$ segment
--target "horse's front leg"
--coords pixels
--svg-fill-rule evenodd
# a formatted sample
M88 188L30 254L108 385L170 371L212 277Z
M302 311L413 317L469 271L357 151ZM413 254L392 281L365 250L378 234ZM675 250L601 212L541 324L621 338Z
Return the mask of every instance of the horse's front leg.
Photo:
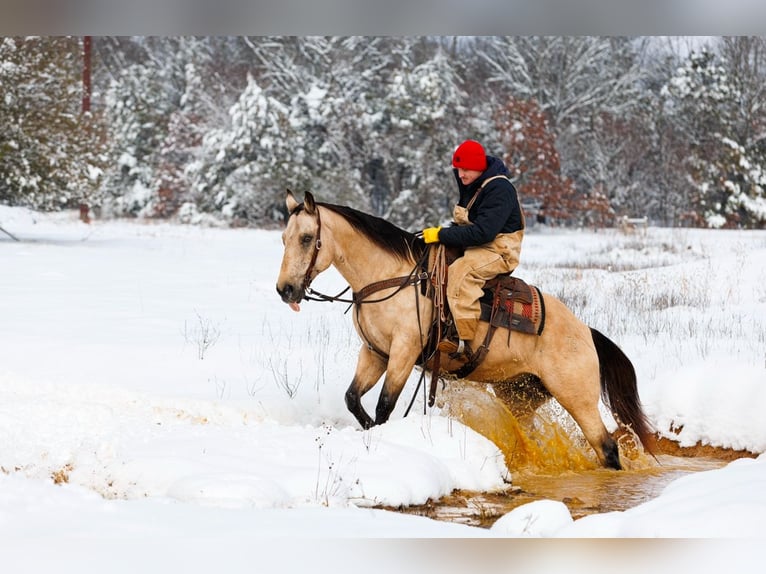
M364 409L361 400L362 396L374 386L386 369L386 363L378 354L363 345L359 355L355 374L351 384L345 394L345 401L348 409L356 418L364 429L368 429L376 423Z
M395 407L399 397L416 362L419 352L417 344L412 342L401 343L392 345L386 371L386 375L376 408L375 424L383 424L388 420Z

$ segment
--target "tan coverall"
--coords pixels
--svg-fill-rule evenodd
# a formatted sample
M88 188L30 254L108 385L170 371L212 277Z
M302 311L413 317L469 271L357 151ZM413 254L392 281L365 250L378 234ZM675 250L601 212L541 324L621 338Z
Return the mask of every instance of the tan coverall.
M480 305L479 300L482 295L485 282L501 274L510 273L518 266L524 229L512 233L500 234L490 243L466 249L464 255L453 262L448 269L447 299L460 339L469 341L473 339L479 323L480 313ZM460 223L456 216L455 221Z

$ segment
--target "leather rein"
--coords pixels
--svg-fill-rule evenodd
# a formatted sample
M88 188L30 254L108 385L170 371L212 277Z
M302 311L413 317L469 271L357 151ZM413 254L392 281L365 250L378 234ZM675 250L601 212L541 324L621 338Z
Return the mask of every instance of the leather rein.
M345 299L341 297L350 289L350 285L336 296L326 295L311 288L312 277L319 251L322 247L321 234L322 225L319 208L316 210L317 228L315 245L310 262L303 279L302 287L305 293L304 298L307 300L337 302L342 302L357 305L382 302L388 300L407 287L417 285L431 277L428 271L420 271L429 252L424 251L424 255L416 264L409 275L386 279L369 284L356 292L352 292L352 299ZM396 288L394 292L384 297L372 300L367 300L370 296L379 291Z

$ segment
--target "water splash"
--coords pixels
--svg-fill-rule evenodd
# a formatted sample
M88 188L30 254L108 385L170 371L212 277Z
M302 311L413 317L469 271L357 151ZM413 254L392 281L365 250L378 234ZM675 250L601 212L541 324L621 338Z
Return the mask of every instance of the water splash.
M571 416L552 399L520 421L511 411L506 403L492 391L491 387L463 381L449 381L441 394L439 406L451 416L478 432L496 444L504 455L508 469L512 472L556 474L568 471L586 471L602 468L595 454ZM653 458L646 455L634 435L627 431L620 431L616 436L623 466L627 469L638 469L657 465Z

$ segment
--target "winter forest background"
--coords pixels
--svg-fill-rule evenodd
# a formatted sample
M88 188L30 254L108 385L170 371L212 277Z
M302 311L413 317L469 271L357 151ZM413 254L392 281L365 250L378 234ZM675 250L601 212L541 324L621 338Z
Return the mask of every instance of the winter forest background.
M283 219L284 188L312 191L320 201L347 204L412 230L445 220L457 195L449 163L453 149L465 138L477 139L511 168L527 215L558 225L612 226L622 217L647 217L653 225L766 228L766 38L762 37L136 37L94 37L87 42L81 37L0 38L0 203L51 211L86 206L101 217L173 218L186 222L272 227Z

